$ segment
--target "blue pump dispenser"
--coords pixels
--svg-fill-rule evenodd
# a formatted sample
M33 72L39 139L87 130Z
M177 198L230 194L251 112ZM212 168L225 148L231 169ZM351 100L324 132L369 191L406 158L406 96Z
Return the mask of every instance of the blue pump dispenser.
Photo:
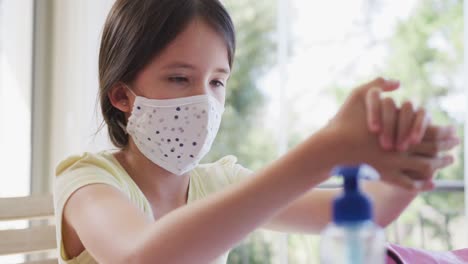
M333 221L337 224L372 220L373 218L372 204L370 199L365 194L360 191L360 184L359 177L370 178L363 175L362 166L356 167L337 167L334 171L337 175L341 175L344 180L344 192L334 200L333 207Z
M326 227L322 233L320 252L321 264L383 264L385 253L385 237L382 229L373 222L373 211L372 202L368 196L361 192L359 184L361 178L370 179L379 179L378 173L370 166L364 164L356 167L336 167L331 174L341 176L344 178L343 192L336 197L333 202L332 218L332 222Z

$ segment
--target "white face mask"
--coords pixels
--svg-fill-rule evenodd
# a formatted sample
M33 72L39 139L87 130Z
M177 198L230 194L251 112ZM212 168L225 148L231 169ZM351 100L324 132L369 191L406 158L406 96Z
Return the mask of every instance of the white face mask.
M150 99L135 95L136 97L131 115L128 120L127 131L132 137L137 147L141 152L144 155L154 163L174 174L181 175L196 167L200 161L210 149L219 129L222 115L224 111L224 107L213 97L209 95L201 95L171 99Z

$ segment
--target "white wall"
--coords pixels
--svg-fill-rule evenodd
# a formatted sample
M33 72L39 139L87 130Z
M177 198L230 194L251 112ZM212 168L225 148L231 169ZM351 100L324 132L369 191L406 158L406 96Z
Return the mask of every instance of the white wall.
M50 148L51 157L49 166L54 169L59 161L72 154L78 154L84 151L96 151L110 147L105 133L94 136L100 121L100 111L96 101L98 90L98 54L101 32L106 17L114 1L110 0L82 0L78 1L72 0L54 0L53 17L52 72L51 98L52 110L51 117Z
M29 195L30 170L31 104L32 48L32 35L33 7L32 0L22 0L20 1L2 1L0 8L0 164L1 171L0 182L0 197L23 195Z

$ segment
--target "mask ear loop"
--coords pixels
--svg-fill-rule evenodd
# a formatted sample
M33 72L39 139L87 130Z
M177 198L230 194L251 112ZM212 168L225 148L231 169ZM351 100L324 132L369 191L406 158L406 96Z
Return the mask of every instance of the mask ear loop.
M122 128L125 134L128 135L127 126L123 124L120 120L116 120L118 121L116 122L119 127ZM137 96L128 85L124 83L123 86L129 90L136 98Z
M119 120L116 121L116 122L119 127L122 128L125 134L128 135L128 132L126 126Z
M133 91L128 85L124 83L123 86L129 90L136 98L137 96Z

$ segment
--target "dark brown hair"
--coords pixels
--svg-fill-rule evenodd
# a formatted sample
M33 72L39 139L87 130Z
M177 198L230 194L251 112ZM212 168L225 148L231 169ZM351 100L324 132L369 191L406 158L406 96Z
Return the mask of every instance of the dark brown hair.
M110 138L113 144L121 149L128 145L128 137L123 127L127 124L124 113L112 106L107 94L111 88L120 82L125 83L132 83L139 72L173 40L180 33L185 29L189 22L196 18L201 18L224 38L227 46L229 64L231 69L235 50L235 39L234 26L228 13L218 0L117 0L113 6L106 20L103 31L99 56L99 98L104 119L107 125Z

